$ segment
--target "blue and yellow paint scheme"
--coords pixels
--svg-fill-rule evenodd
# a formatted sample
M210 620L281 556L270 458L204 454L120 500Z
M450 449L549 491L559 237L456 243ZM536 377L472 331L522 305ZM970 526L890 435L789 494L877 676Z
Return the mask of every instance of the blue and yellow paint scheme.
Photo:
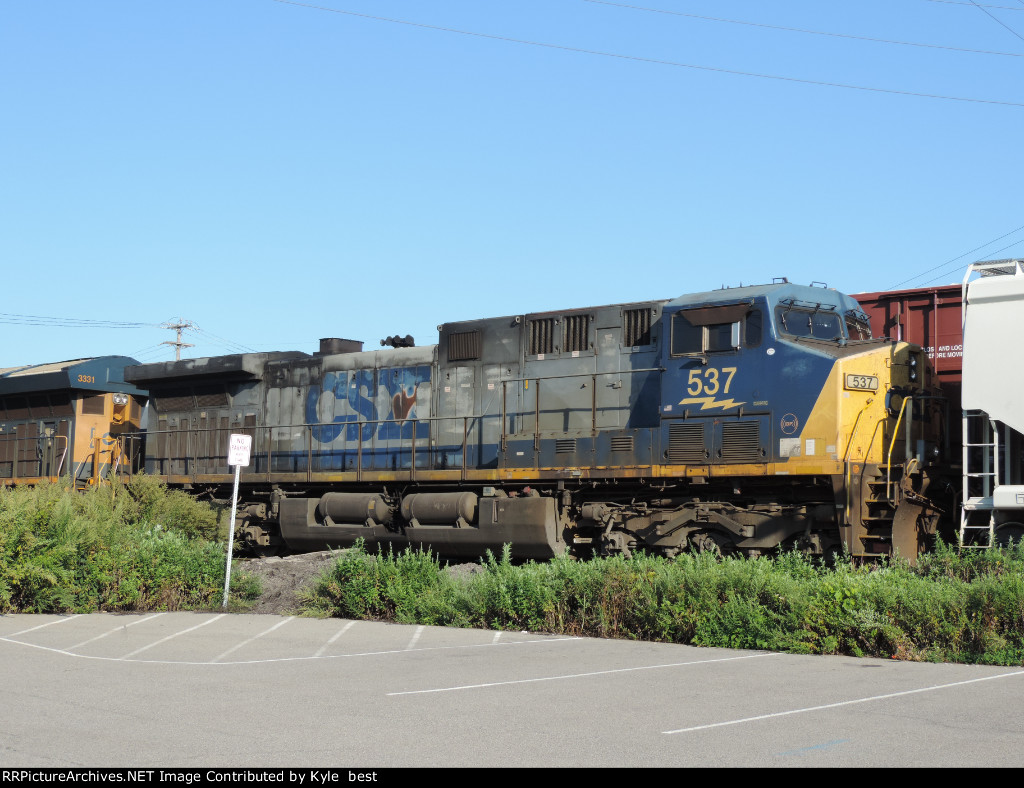
M800 286L782 280L766 285L719 290L664 300L441 324L438 345L365 351L347 339L347 352L250 354L128 367L126 379L150 393L145 468L172 484L224 496L233 476L226 457L227 434L235 430L253 435L253 460L241 474L248 515L243 531L266 547L279 538L300 549L365 540L370 544L424 544L468 554L513 540L513 553L536 557L567 551L609 553L649 550L669 555L690 547L756 554L789 543L820 554L846 547L855 555L916 554L934 533L938 510L926 495L942 429L925 357L914 345L871 338L867 318L854 300L829 288ZM431 510L436 521L402 513ZM470 492L475 502L444 497Z

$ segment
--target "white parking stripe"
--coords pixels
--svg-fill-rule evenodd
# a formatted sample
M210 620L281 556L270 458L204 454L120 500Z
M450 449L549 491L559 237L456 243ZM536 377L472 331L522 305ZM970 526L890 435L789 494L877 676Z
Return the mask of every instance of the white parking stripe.
M331 645L355 624L355 619L347 623L320 648L314 655L314 657L321 657L327 648Z
M7 637L13 637L24 634L54 625L64 623L80 616L82 614L75 614L70 616L52 621L18 632L13 633Z
M104 633L66 648L68 652L106 637L116 632L124 630L131 626L147 621L165 614L161 612L119 626Z
M212 623L228 614L220 614L212 618L208 619L197 625L165 637L148 645L127 654L118 659L126 660L136 655L179 636L195 630Z
M797 709L720 722L701 725L676 730L662 731L667 735L690 732L792 715L887 699L921 693L929 692L986 681L1024 675L1024 671L1013 672L915 689L861 698L816 706Z
M495 682L439 688L386 693L387 696L392 696L424 694L462 690L487 688L520 684L575 679L603 675L708 664L780 655L772 652L715 659L700 660L685 662L605 670L574 674L564 674L553 676Z
M298 656L213 663L209 661L171 660L150 659L146 660L127 660L139 664L157 664L187 666L195 666L210 665L218 667L237 665L246 665L309 661L319 659L343 659L365 657L395 655L406 655L410 653L407 649L392 649L318 656ZM570 642L581 642L583 638L575 637L545 638L535 640L509 641L499 644L488 643L451 646L437 646L418 648L416 652L473 649L497 647L501 648ZM102 661L125 661L126 657L108 657L75 653L58 648L44 646L0 636L0 642L4 642L79 659ZM196 626L184 632L199 628ZM177 635L171 635L166 640Z
M407 645L406 650L412 650L422 634L426 626L420 625L416 629L411 639L409 644Z
M264 631L228 649L213 659L213 663L219 662L223 658L241 648L286 624L293 620L295 616L292 616L280 621Z
M492 640L492 644L497 644L498 641L503 631L499 630L497 631L496 631Z

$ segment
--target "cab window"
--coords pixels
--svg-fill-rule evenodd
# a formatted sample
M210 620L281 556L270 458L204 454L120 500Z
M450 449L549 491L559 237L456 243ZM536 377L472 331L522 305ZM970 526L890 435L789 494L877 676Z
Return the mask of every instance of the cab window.
M789 307L778 307L776 311L777 325L781 333L792 336L801 337L809 337L828 340L834 340L843 338L841 321L839 315L831 312L814 311Z
M743 304L739 309L733 306L712 310L708 309L681 311L672 316L671 333L671 352L673 356L732 351L744 347L756 347L762 342L763 320L761 311Z

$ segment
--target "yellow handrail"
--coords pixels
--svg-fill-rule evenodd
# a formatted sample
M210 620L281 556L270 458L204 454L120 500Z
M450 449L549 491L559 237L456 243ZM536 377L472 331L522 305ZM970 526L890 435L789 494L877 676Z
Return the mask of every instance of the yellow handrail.
M900 425L904 411L908 402L912 401L912 397L905 397L902 402L901 406L893 432L886 461L887 480L886 493L891 500L891 476L892 454L896 438L898 434Z
M873 402L873 398L869 398L864 406L859 412L855 420L854 426L847 444L846 451L844 456L845 474L845 484L846 504L844 513L847 526L850 521L850 486L851 482L850 465L849 456L852 449L855 437L859 428L859 423L864 413Z

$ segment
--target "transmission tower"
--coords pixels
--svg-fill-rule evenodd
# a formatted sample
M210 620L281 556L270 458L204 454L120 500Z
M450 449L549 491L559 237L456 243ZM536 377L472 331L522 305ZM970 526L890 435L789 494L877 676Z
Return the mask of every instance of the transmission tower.
M179 317L176 322L170 321L161 325L160 328L176 331L176 341L167 341L160 343L175 346L175 360L179 362L182 348L194 347L194 345L182 342L182 332L187 329L199 330L197 325Z

